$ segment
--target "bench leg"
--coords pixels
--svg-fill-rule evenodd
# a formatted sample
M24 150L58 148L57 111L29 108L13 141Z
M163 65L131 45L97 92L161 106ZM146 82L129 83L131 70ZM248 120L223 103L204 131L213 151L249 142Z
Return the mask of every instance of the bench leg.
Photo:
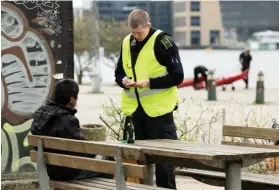
M124 168L123 164L122 159L121 147L119 147L117 148L116 165L115 177L116 181L116 190L125 190L127 189L126 185L125 176L126 178Z
M39 181L40 189L43 190L51 190L51 188L49 186L49 178L47 173L45 160L44 156L43 147L42 139L39 139L38 145L37 158L37 169Z
M228 165L226 172L225 190L241 190L241 164L236 162L229 162Z
M146 164L147 174L144 178L144 179L143 183L148 185L152 185L153 187L154 183L154 165L149 163Z

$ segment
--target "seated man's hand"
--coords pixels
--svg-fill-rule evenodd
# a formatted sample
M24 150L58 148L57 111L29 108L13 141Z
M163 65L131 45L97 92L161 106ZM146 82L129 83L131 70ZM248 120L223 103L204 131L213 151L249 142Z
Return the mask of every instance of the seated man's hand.
M124 77L122 80L123 85L127 88L135 87L136 86L136 82L135 82L127 77Z

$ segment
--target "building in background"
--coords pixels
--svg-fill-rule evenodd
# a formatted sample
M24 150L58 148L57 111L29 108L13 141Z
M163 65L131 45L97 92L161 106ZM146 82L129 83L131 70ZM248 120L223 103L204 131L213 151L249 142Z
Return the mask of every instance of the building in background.
M184 47L223 46L233 48L244 48L247 44L247 40L249 40L255 32L268 31L266 30L279 31L279 2L273 1L221 1L217 0L213 1L182 1L178 0L173 2L173 17L174 25L173 23L174 38L177 44Z
M189 46L193 47L210 46L222 46L223 42L223 29L219 1L173 1L173 17L174 25L173 29L174 39L178 46L182 47Z
M129 14L132 10L137 9L141 9L145 10L149 13L151 20L152 25L156 28L160 29L172 35L173 27L172 22L173 24L172 15L173 15L172 8L172 1L135 1L131 0L133 1L97 1L96 3L98 7L99 13L99 18L103 20L107 20L114 19L118 21L123 20L127 20Z
M223 26L225 29L225 37L228 38L232 36L236 37L237 41L247 41L251 36L252 38L253 33L263 31L270 30L279 31L279 1L221 1L220 3Z

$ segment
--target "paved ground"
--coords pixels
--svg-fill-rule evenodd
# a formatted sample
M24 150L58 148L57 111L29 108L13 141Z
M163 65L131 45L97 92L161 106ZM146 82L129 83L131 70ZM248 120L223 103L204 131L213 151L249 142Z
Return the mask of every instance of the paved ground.
M217 90L217 101L211 102L207 101L207 92L203 90L201 91L195 91L191 88L183 88L179 90L181 100L186 98L186 102L180 105L179 111L179 115L189 119L189 127L194 126L195 121L201 120L201 124L211 119L213 115L225 108L227 111L225 122L227 124L245 125L247 123L254 126L263 125L267 127L271 127L271 118L276 118L279 122L279 89L265 89L265 98L266 104L261 106L254 104L255 98L255 89L243 90L245 89L238 88L234 91L228 90L224 92L219 87ZM107 102L111 97L117 105L120 105L121 95L121 90L118 86L106 85L102 89L104 94L93 94L89 93L90 89L90 86L80 86L80 93L78 101L78 111L77 116L80 120L81 124L91 123L98 124L102 124L102 122L99 118L99 115L102 111L102 105ZM177 183L178 189L213 190L218 190L225 189L222 187L216 187L203 184L196 181L190 178L183 178L177 177ZM215 138L217 144L221 139L222 119L211 125L214 135L210 134ZM205 123L203 130L206 131L211 126Z
M219 88L217 90L217 101L212 102L206 101L207 97L207 92L203 90L201 91L195 91L191 88L179 88L180 96L180 100L186 98L189 102L191 98L198 103L202 103L204 106L208 106L213 105L215 108L220 109L224 108L229 109L244 108L248 110L255 109L253 110L258 110L262 109L263 114L267 112L272 116L279 119L279 89L265 89L265 98L266 104L262 106L256 105L253 104L255 100L255 89L243 90L245 89L237 89L234 91L228 90L224 92ZM90 89L90 86L80 86L80 92L78 102L78 116L81 123L102 123L99 118L99 114L102 109L102 105L106 102L111 98L115 101L116 104L120 105L121 95L121 89L117 86L107 85L102 88L103 94L93 94L89 93ZM185 111L185 107L181 106L180 107L181 112ZM196 115L193 112L192 115ZM235 117L236 120L239 119Z
M218 187L205 184L202 183L191 178L181 177L176 177L177 187L178 190L224 190L224 187Z

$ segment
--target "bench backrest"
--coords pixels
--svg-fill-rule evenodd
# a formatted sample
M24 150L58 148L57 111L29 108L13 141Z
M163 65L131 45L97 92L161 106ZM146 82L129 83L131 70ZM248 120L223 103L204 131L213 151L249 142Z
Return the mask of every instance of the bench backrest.
M79 141L75 140L43 136L29 135L28 137L29 145L36 147L41 143L44 149L49 149L66 151L90 154L96 154L106 156L110 156L115 158L119 158L119 153L122 158L127 159L138 160L142 160L144 159L139 150L126 148L124 149L120 149L107 143L107 145L99 144L101 142L95 141ZM47 164L86 170L106 173L111 174L115 174L116 170L116 161L100 160L98 159L79 156L75 156L68 154L63 154L47 152L44 151L43 154L45 159L45 163ZM134 177L138 178L143 179L147 171L146 166L137 164L123 163L125 175L128 177ZM38 162L38 152L34 150L30 151L31 160L34 162Z
M272 144L256 144L255 142L247 141L246 140L241 142L231 141L232 140L228 141L227 142L226 137L233 137L248 138L266 140L270 140L274 141L279 140L279 129L267 128L246 127L245 127L225 125L223 127L223 131L222 133L223 139L221 143L224 144L230 145L245 146L253 147L266 148L279 149L279 146L275 146Z

